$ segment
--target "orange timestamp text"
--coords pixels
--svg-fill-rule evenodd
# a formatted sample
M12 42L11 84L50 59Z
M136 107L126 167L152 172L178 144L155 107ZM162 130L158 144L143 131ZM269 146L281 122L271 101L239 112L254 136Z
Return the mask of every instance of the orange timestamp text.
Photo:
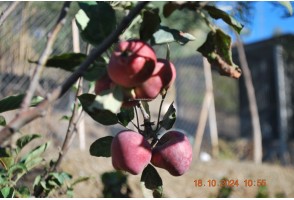
M256 186L258 187L262 186L266 186L267 184L265 179L246 179L239 181L241 180L235 179L220 179L222 180L210 179L206 180L200 179L195 179L194 182L194 186L197 187L240 187L238 186L252 187Z

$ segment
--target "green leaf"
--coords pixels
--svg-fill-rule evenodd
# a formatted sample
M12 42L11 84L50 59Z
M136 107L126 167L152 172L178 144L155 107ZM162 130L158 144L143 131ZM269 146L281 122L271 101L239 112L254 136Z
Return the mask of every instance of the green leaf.
M80 53L64 53L66 54L55 55L51 57L47 60L46 66L49 67L58 68L62 69L66 71L73 72L77 70L79 66L83 63L87 56L87 55ZM91 64L87 71L83 74L83 76L86 80L91 81L97 80L100 77L106 73L106 62L104 58L100 57L98 57L93 64ZM29 61L33 63L38 63L35 61Z
M0 157L0 163L4 168L4 169L8 170L14 163L14 157Z
M99 95L96 96L91 94L83 94L78 97L81 103L84 110L96 121L104 125L112 125L117 123L118 121L117 117L114 113L118 112L121 106L123 98L123 93L120 87L116 86L116 87L104 91Z
M111 157L111 145L113 138L112 136L108 136L97 139L94 143L91 144L90 149L90 155L98 157Z
M76 184L87 181L91 178L89 177L79 177L75 180L74 181L71 185L71 187L74 187Z
M42 158L40 156L41 154L45 152L45 151L48 147L50 143L51 142L48 142L42 145L38 146L34 149L25 155L21 160L22 163L26 164L26 166L28 169L35 165L36 164L40 162L36 162L35 159L38 161L42 160Z
M13 198L14 196L14 189L11 187L5 187L1 189L0 192L0 197L3 198Z
M73 179L71 178L73 177L69 174L64 172L57 173L59 172L53 172L49 174L49 179L53 180L57 180L56 181L55 183L59 184L57 185L60 186L67 180Z
M28 171L29 171L35 167L39 166L43 162L46 160L41 157L36 157L38 158L35 158L31 160L25 164Z
M18 187L16 192L20 195L21 198L26 198L31 197L29 188L25 186L20 186L19 189Z
M116 25L116 19L115 12L111 6L106 2L94 2L90 3L86 2L79 2L80 9L75 17L81 36L85 41L90 43L95 46L97 46L115 29Z
M140 39L146 41L150 39L155 32L159 29L161 21L159 14L159 10L158 8L154 8L156 9L147 10L143 12L143 21L141 24L139 34L140 32Z
M207 58L210 63L218 69L221 75L230 76L230 77L239 78L241 74L241 70L238 66L234 64L232 59L231 40L230 36L226 35L221 29L216 29L215 33L212 31L209 33L205 42L202 46L198 48L198 50L203 56Z
M0 115L0 126L5 126L6 125L6 121L4 117Z
M59 119L62 120L69 121L70 120L70 116L64 115Z
M68 189L67 187L66 194L68 198L73 198L74 192L73 193L73 188L69 187Z
M150 113L149 105L148 102L144 101L142 101L142 103L143 107L148 115L151 116Z
M287 9L290 15L294 14L293 13L293 9L290 1L278 1L278 3L279 3Z
M90 67L84 74L83 76L86 80L90 81L94 81L99 79L104 76L107 72L106 63L105 59L101 57L100 57L95 60L95 61Z
M37 175L39 176L36 176L33 184L33 188L34 188L40 185L41 179L41 175Z
M109 90L102 91L101 94L97 95L94 102L89 108L90 110L101 109L108 110L112 112L113 113L117 113L120 109L122 104L123 98L123 92L121 88L122 87L115 86L117 87L112 88Z
M232 16L225 12L219 9L214 6L207 5L203 8L206 10L207 10L210 16L215 19L221 19L233 28L234 28L239 34L244 26L235 19Z
M112 112L103 108L103 105L95 100L96 96L92 94L83 94L79 96L78 97L79 101L80 101L82 106L86 113L88 113L92 119L104 125L112 125L117 124L118 120L117 115ZM104 103L109 105L110 106L109 102L104 102Z
M133 107L129 108L121 108L120 113L117 114L117 117L118 119L123 125L124 126L126 127L129 123L130 122L134 119L134 111Z
M22 173L27 171L27 170L26 166L22 163L17 163L13 165L12 165L9 169L7 173L8 173L9 177L13 177L14 173L22 174Z
M16 143L18 150L17 150L18 152L26 145L33 140L37 138L40 138L41 136L37 134L33 134L31 135L27 135L23 136L16 141Z
M7 97L4 98L0 100L0 113L16 109L20 108L20 106L22 102L25 95L23 94L18 94L20 95L15 95ZM43 98L38 96L34 96L32 100L30 106L35 106L43 100Z
M58 55L54 55L49 58L46 63L46 66L49 67L60 68L64 70L72 72L76 70L81 63L86 59L87 55L80 53L74 53L70 52L72 53L67 53ZM35 61L29 61L35 63L37 62Z
M169 107L162 120L159 122L162 127L166 130L167 130L171 129L174 124L176 120L176 110L173 104L173 102Z
M185 45L187 42L195 40L195 37L192 35L188 33L185 33L175 29L171 29L168 27L164 26L160 26L159 30L154 33L152 38L151 39L151 43L152 45L159 44L163 44L173 42L177 42L182 45Z
M162 180L160 176L156 170L152 165L148 164L146 168L144 169L142 173L141 180L139 181L143 182L146 188L152 190L153 192L153 196L156 197L161 197L162 195L162 184L163 186Z

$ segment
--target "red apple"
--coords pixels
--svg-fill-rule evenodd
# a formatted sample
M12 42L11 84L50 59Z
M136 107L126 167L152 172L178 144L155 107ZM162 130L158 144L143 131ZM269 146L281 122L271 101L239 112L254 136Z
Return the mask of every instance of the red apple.
M168 89L174 82L176 78L176 71L175 67L172 63L165 59L158 59L157 62L156 67L160 67L160 71L158 73L161 78L163 84L163 88L166 89Z
M192 148L188 139L184 134L178 131L169 131L163 135L158 142L155 147L152 151L152 157L151 162L154 166L165 169L173 176L179 176L185 173L189 168L191 164L192 160Z
M114 168L118 170L123 170L128 172L134 175L136 175L142 172L144 168L148 165L151 159L151 147L147 140L140 134L136 132L128 130L125 130L118 133L113 139L111 146L112 163Z
M175 68L173 64L167 60L163 59L158 59L157 63L153 72L152 76L149 78L139 86L138 85L135 89L136 97L137 99L146 100L151 100L157 97L157 96L160 92L163 89L167 89L172 85L175 80L176 76L176 72Z
M109 64L107 69L110 77L114 82L125 87L129 88L134 87L142 83L150 77L155 67L157 60L155 53L151 46L144 42L139 40L132 40L130 41L126 41L120 42L111 56Z
M95 94L97 95L101 93L103 91L110 89L114 84L110 78L109 77L107 73L105 75L100 78L100 79L96 81L95 86Z

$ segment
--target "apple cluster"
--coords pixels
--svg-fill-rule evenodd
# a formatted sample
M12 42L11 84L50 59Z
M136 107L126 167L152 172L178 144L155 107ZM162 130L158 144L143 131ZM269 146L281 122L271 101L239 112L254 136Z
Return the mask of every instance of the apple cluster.
M107 70L108 73L103 77L96 81L95 89L95 93L99 94L104 90L108 89L115 85L119 85L122 86L124 93L124 99L123 106L135 106L139 100L152 100L158 96L163 89L167 89L174 83L176 76L176 69L172 63L165 59L157 58L155 53L151 46L144 41L136 40L131 40L129 41L123 41L118 44L111 56Z
M123 170L128 172L134 175L141 173L147 165L151 162L155 166L167 170L171 175L175 176L179 176L184 174L189 168L192 161L192 148L188 139L182 132L176 131L168 131L161 137L153 149L146 139L140 134L136 132L128 130L125 130L118 133L114 138L112 142L111 147L112 163L115 169L119 170Z

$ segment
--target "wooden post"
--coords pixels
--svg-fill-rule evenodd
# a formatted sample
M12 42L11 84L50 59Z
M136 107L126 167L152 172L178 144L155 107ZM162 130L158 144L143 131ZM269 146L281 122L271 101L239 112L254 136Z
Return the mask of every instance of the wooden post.
M198 159L200 153L201 145L203 138L203 137L205 130L205 126L208 118L209 123L211 138L212 150L212 154L215 158L218 154L218 139L217 126L216 119L214 102L213 87L211 71L211 67L206 58L204 58L203 61L204 73L206 86L206 90L201 110L197 129L195 133L194 154L194 159Z
M245 85L248 98L250 114L251 116L251 122L253 129L254 154L254 162L258 164L263 162L262 161L262 134L260 124L258 109L256 100L255 91L253 84L250 70L248 65L244 46L239 35L235 33L237 39L237 43L236 44L240 62L242 67Z
M285 68L283 60L283 50L282 46L279 45L275 47L275 74L276 78L277 92L278 112L278 119L279 141L279 149L281 157L281 163L285 165L289 163L289 160L287 154L287 136L288 132L287 105L286 90L285 79L285 75L284 68Z
M78 124L77 125L77 130L79 137L79 144L80 150L85 150L86 148L85 131L85 129L84 114L80 112L82 112L81 108L79 108L79 112L77 113L81 113L82 116L81 117ZM72 28L73 46L73 50L75 53L79 53L80 51L79 33L79 32L78 28L74 19L72 21ZM82 85L82 79L81 81L81 87Z
M218 141L217 121L216 120L215 107L213 89L213 84L212 80L211 67L209 63L206 58L203 58L204 76L205 76L206 90L211 96L211 101L209 105L209 111L208 116L211 139L212 151L212 155L213 157L217 157L219 152Z

